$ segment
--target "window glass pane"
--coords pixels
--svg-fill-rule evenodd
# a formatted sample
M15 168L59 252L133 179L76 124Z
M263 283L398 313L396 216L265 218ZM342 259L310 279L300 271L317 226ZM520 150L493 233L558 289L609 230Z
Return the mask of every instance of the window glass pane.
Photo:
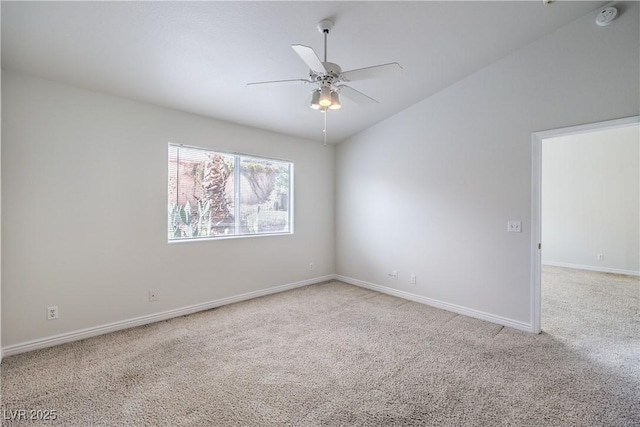
M239 214L240 220L240 234L253 234L290 232L290 163L264 159L241 157L239 196L240 204Z
M168 240L178 240L268 234L292 232L292 223L291 188L293 180L293 166L291 162L222 153L170 144L168 152Z
M201 223L200 227L203 232L199 237L230 235L236 234L234 226L234 173L235 161L234 156L216 153L207 153L204 165L202 188L203 192L200 208Z
M169 240L208 237L235 234L233 213L234 209L234 156L185 147L169 146L169 204L168 208Z

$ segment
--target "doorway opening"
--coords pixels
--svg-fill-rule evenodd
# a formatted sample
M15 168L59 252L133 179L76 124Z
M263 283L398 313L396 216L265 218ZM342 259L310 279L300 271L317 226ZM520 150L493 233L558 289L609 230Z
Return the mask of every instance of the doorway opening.
M575 274L593 274L597 282L598 274L615 273L628 278L638 278L640 267L638 218L639 212L638 163L640 139L640 116L534 133L532 137L533 156L532 173L532 294L531 321L533 332L538 333L542 330L543 279L550 281L557 279L565 282L580 281Z

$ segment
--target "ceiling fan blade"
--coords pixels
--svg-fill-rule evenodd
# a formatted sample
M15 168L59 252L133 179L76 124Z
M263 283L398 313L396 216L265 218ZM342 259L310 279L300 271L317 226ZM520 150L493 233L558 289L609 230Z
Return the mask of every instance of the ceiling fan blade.
M361 105L374 104L378 103L378 101L346 85L336 86L339 93L349 99Z
M291 79L289 80L281 80L271 81L255 82L247 83L247 86L251 86L267 84L277 84L286 85L307 84L312 82L310 80L300 79Z
M347 82L361 80L377 78L393 77L401 74L403 69L399 64L394 62L394 63L385 64L358 69L342 72L342 80Z
M312 71L318 74L326 74L327 70L322 63L313 49L307 46L301 45L291 45L294 50Z

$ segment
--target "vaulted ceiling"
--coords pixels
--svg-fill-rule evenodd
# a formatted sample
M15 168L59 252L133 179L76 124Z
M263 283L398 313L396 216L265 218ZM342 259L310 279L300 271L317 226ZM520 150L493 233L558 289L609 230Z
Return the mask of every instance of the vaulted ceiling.
M338 142L398 112L541 37L588 13L592 13L605 2L560 1L546 6L540 1L458 2L346 2L314 1L292 2L238 2L2 2L2 68L69 83L84 88L318 141L322 140L322 113L309 108L311 85L247 87L248 82L267 80L306 78L310 71L291 48L292 43L311 46L322 56L323 40L315 25L326 17L336 22L328 41L328 59L346 70L397 61L404 69L401 77L350 83L352 87L378 100L379 104L362 106L342 98L343 109L328 114L328 140Z

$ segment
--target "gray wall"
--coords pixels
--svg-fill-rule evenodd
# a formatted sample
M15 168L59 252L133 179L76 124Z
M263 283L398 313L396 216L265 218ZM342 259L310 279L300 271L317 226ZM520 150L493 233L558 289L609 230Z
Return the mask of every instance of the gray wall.
M639 111L640 44L638 3L629 4L615 23L606 27L595 26L595 11L340 144L337 151L336 235L337 273L342 276L424 297L531 327L531 183L532 132L637 115ZM523 233L507 233L507 220L522 220ZM395 280L386 274L397 269L400 276ZM417 284L410 284L411 273L417 274Z
M307 141L74 88L5 71L2 76L2 136L2 183L3 190L2 257L2 345L7 346L142 316L323 276L334 273L334 148ZM295 164L295 235L192 242L167 243L167 142L293 160ZM46 321L46 306L58 305L60 318L54 321ZM159 302L148 303L148 290L159 290ZM310 272L308 262L314 262L316 268Z
M0 361L1 362L3 357L2 346L2 309L1 311L2 303L2 277L1 246L2 246L0 243ZM2 131L1 120L0 123L0 242L1 243L2 239L1 235L2 211L2 188L1 175L2 177L1 168L2 139ZM2 71L0 68L0 99L2 95ZM0 118L2 115L2 110L1 106L2 104L0 101Z
M640 143L638 125L543 140L542 149L542 263L547 264L627 274L640 274L640 212L639 207L640 185L639 149ZM604 259L598 260L597 254L602 254Z

